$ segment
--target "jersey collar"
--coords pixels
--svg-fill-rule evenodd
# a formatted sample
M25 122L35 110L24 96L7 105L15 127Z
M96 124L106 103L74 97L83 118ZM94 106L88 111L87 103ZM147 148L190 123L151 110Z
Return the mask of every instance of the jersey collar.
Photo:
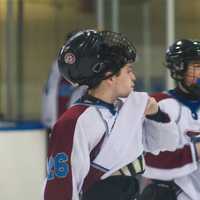
M100 106L107 108L113 115L115 115L117 111L115 105L110 103L108 103L102 100L88 94L85 95L79 99L76 103L81 103L93 105Z
M177 88L176 89L170 90L168 91L170 95L176 99L191 110L192 114L192 116L194 119L198 119L197 111L199 110L200 106L200 100L192 100L190 99L185 95Z

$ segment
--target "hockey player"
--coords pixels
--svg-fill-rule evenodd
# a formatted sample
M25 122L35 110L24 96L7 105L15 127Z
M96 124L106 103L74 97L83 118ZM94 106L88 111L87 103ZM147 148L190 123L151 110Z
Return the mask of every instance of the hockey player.
M60 72L67 80L80 85L88 85L87 93L68 109L59 119L54 126L48 152L48 171L44 194L44 200L77 200L81 199L86 200L130 200L136 198L139 190L137 181L134 176L144 171L143 154L143 150L157 152L161 149L174 149L178 143L177 131L174 123L171 123L169 117L159 109L157 102L145 93L133 92L135 79L135 75L133 71L133 64L135 60L136 54L135 48L123 34L107 31L98 32L94 30L84 30L79 32L70 38L61 49L58 60ZM155 129L162 129L161 133L154 134ZM148 116L149 120L144 118Z
M70 98L74 89L74 86L68 81L63 78L62 77L59 71L57 63L57 59L53 64L47 81L44 88L42 98L42 120L45 126L49 129L51 129L55 123L58 118L66 109L70 100Z
M144 189L143 193L141 196L141 200L200 200L200 167L199 163L200 155L200 41L195 41L183 39L175 42L174 44L170 46L166 53L166 67L171 71L171 77L176 81L176 85L175 89L153 95L159 102L159 106L163 111L167 112L170 117L177 125L179 132L179 147L176 151L172 152L165 151L156 156L149 153L147 153L145 157L146 163L146 170L144 174L145 177L152 179L152 183Z

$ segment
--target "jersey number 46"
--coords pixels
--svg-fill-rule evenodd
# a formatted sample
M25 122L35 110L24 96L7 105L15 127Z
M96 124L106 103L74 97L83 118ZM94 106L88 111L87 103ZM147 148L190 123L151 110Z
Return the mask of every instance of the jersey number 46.
M51 156L48 161L47 171L48 179L48 180L52 180L56 178L65 178L67 175L69 171L69 164L67 163L68 161L68 155L66 153L62 152L55 155L56 156Z

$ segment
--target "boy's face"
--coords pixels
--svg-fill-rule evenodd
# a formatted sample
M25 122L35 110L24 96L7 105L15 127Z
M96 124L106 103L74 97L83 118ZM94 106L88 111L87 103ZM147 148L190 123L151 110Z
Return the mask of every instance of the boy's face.
M188 66L188 68L185 75L185 80L184 80L186 85L189 86L196 84L198 84L200 87L200 60L197 61L193 62L191 62Z
M135 74L133 70L133 64L127 64L122 68L121 69L119 74L114 76L115 91L117 96L120 97L127 97L131 91L133 91L135 83L136 78Z

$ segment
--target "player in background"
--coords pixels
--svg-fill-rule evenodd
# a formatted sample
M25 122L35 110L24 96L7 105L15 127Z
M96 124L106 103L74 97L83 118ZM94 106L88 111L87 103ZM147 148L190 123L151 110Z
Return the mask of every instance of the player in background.
M61 73L66 79L76 84L89 86L86 94L72 105L58 120L54 126L48 151L48 155L47 178L44 193L44 200L112 200L127 200L136 199L139 191L139 188L136 176L144 171L143 155L144 150L158 153L160 149L173 149L177 146L178 140L175 124L171 122L167 114L163 113L154 99L149 97L147 93L133 91L136 78L133 70L136 53L135 47L123 34L107 31L83 30L72 36L61 49L58 59L59 67ZM154 129L159 129L163 131L156 133Z
M47 128L48 132L51 132L51 130L56 121L72 103L73 102L81 96L83 95L87 87L86 86L78 87L74 85L69 81L64 79L61 75L58 68L57 58L56 58L51 67L51 71L50 71L48 79L45 84L43 91L42 98L42 121L46 128ZM76 33L73 31L69 33L68 32L66 39L66 40Z
M144 176L152 180L152 184L151 184L145 188L140 200L200 200L200 167L199 163L200 155L200 41L195 41L183 39L176 42L169 47L166 53L166 67L170 70L171 76L176 82L176 87L168 91L159 93L153 95L157 100L161 109L166 112L175 123L179 131L179 147L176 151L172 152L165 151L156 156L149 153L146 154L145 158L147 167Z
M51 130L56 121L72 103L73 102L77 99L82 96L87 88L86 86L79 87L74 85L62 77L58 69L57 59L53 64L50 72L48 80L45 84L44 91L43 89L42 104L42 121L47 128L47 129Z

